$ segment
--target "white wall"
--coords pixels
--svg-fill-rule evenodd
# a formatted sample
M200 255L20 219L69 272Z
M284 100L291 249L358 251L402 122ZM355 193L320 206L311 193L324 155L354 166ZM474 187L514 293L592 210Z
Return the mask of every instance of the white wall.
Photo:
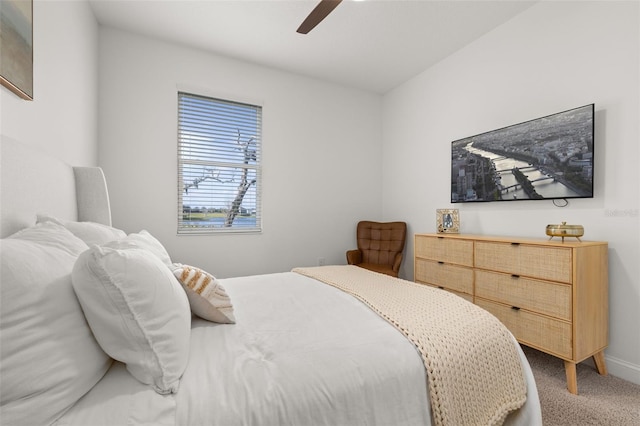
M462 233L534 237L545 238L545 225L564 221L585 226L585 239L609 241L610 347L606 350L609 372L640 383L640 310L639 145L640 45L639 2L541 2L388 94L384 97L383 150L383 213L386 218L403 216L410 224L410 233L435 232L435 209L440 208L460 208ZM589 103L596 104L595 171L595 198L587 200L571 200L567 207L557 208L549 201L525 201L502 203L450 204L449 183L451 141ZM408 246L408 260L403 267L405 276L413 277L413 241Z
M42 1L36 0L33 7L34 83L34 101L26 101L19 98L4 87L0 87L0 133L27 144L38 147L72 165L97 165L97 135L98 27L92 11L87 2L69 1Z
M114 224L130 233L145 228L163 242L174 261L201 266L219 277L286 271L296 266L316 265L321 257L329 264L345 264L345 250L355 247L355 227L358 220L369 218L375 220L381 217L381 96L326 83L107 28L100 28L100 130L99 163L104 169L110 191ZM177 236L177 89L233 100L253 102L263 105L263 232L259 234L235 234L200 236Z

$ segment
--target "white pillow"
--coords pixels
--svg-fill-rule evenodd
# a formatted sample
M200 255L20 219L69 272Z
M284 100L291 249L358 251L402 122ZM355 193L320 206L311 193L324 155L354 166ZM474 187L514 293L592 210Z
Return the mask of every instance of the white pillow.
M80 256L72 272L72 282L88 321L100 345L112 357L126 364L128 371L141 382L150 385L160 394L174 393L178 391L179 381L188 363L191 317L187 297L170 270L152 253L131 243L121 240L102 246L94 246Z
M168 253L164 246L146 230L143 230L138 233L132 233L124 238L112 243L110 247L117 248L123 248L130 247L132 243L151 252L163 262L167 267L172 268L172 262Z
M87 245L62 226L52 223L43 223L20 231L0 241L0 418L3 424L51 424L56 420L99 381L112 362L95 340L72 288L70 273L79 254L88 249Z
M186 292L192 312L196 315L202 318L213 322L222 323L235 323L233 308L231 301L225 290L216 278L207 272L195 267L176 263L173 266L173 273L182 285Z
M126 233L119 229L107 225L91 222L62 221L52 216L44 214L37 214L37 223L48 222L56 223L63 226L72 232L76 236L90 246L94 244L103 244L126 237Z

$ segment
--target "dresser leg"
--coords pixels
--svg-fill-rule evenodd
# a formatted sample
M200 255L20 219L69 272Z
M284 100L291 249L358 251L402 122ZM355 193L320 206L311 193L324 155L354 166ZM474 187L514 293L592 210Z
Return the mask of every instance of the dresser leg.
M599 352L593 355L593 360L596 366L597 370L600 375L608 375L607 371L604 354L604 350Z
M568 361L564 361L565 369L567 384L568 391L573 394L578 394L577 383L576 364L572 362Z

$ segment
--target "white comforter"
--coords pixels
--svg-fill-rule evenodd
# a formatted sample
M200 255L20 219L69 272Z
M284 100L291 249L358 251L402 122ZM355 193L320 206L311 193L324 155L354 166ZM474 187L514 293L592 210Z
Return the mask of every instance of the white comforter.
M177 394L160 395L134 379L120 363L115 363L104 378L59 421L57 425L222 425L427 425L431 423L424 366L416 349L401 333L353 297L310 278L291 272L221 280L234 305L237 323L233 325L214 324L193 317L190 360ZM541 425L539 400L529 366L521 352L527 376L528 400L524 407L509 417L507 424Z

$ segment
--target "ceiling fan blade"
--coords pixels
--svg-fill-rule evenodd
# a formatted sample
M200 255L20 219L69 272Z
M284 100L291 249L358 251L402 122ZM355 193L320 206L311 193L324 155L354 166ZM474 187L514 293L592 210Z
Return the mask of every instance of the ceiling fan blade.
M342 0L321 0L320 2L303 22L297 30L297 32L302 34L306 34L310 31L322 21L334 9L340 4Z

